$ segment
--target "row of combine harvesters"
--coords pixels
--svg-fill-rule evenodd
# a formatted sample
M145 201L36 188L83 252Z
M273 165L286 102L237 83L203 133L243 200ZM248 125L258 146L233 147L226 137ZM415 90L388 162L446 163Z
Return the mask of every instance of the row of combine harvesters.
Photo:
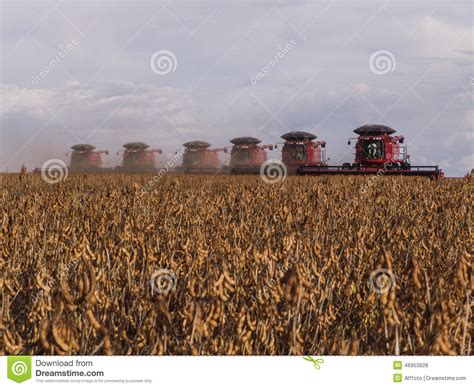
M339 166L328 165L325 153L326 141L317 141L317 136L309 132L295 131L282 135L283 143L281 159L289 175L366 175L379 174L382 170L384 175L406 175L411 176L442 177L444 172L436 166L411 166L407 152L407 147L402 145L405 137L399 135L395 136L392 128L382 125L365 125L353 131L359 136L348 140L348 144L355 140L355 160L351 163L344 163ZM232 147L212 148L210 143L202 141L191 141L184 144L184 151L181 165L174 168L172 172L190 174L259 174L262 166L267 160L267 150L278 148L277 144L260 145L261 141L254 137L239 137L231 140ZM155 154L163 152L159 149L151 149L145 142L125 143L121 166L110 168L102 168L102 154L108 154L108 151L96 151L94 146L86 144L74 145L72 151L69 172L87 173L100 172L157 172L162 169L156 167ZM230 148L230 162L228 166L221 166L218 154L222 152L227 153Z

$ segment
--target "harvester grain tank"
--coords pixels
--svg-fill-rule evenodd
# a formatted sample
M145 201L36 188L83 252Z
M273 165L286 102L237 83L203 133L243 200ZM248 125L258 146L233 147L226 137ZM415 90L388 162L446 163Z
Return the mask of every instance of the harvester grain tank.
M292 131L281 136L281 138L285 140L282 150L282 160L286 167L289 174L295 174L300 166L311 165L322 166L326 165L325 151L326 141L316 141L317 136L311 133L303 131Z
M133 143L128 143L122 146L125 148L123 155L123 159L122 163L121 170L129 172L156 172L156 167L155 152L160 154L163 152L159 149L149 149L149 145L141 142L131 142Z
M100 172L103 170L102 165L102 154L108 155L109 152L106 150L95 150L95 146L88 144L78 144L71 147L72 151L71 156L69 171L72 172Z
M443 177L443 172L436 166L411 166L407 151L407 147L402 145L404 141L404 137L399 135L394 136L395 130L387 126L374 124L370 124L359 127L353 131L359 136L348 140L348 144L351 145L351 140L355 139L355 161L352 163L345 163L341 166L305 166L299 167L297 173L303 175L397 175L435 177Z
M267 149L273 150L274 146L272 145L259 145L262 141L254 137L239 137L231 140L232 145L230 164L230 169L232 174L259 174L261 165L267 160Z
M191 141L184 144L185 149L183 157L183 162L180 170L186 173L193 174L209 174L218 173L220 170L220 163L218 153L221 152L227 152L227 148L217 148L211 149L211 144L203 141Z

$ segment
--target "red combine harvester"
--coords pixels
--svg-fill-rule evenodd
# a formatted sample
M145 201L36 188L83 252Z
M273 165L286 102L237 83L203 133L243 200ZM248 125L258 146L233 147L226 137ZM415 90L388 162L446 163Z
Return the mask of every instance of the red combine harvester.
M234 144L231 151L230 170L231 174L259 174L261 165L267 160L267 149L273 150L274 146L272 145L264 145L260 146L261 140L253 137L239 137L231 140L230 142Z
M40 173L44 171L48 171L50 169L54 170L65 169L70 173L92 173L112 171L114 170L102 167L102 154L108 155L108 150L101 150L95 151L95 146L88 144L78 144L71 147L72 151L70 159L70 165L66 167L66 164L60 159L52 159L48 161L40 168L36 168L32 171L35 173ZM51 161L52 165L44 166ZM69 157L69 154L65 155ZM59 160L60 164L57 163Z
M155 153L161 154L163 152L159 149L147 149L150 147L146 144L141 142L134 142L132 143L128 143L122 146L126 149L123 154L123 158L122 165L119 169L120 171L131 172L154 172L158 169L156 169Z
M102 154L108 155L109 152L106 150L102 150L94 151L96 147L92 145L88 144L78 144L71 147L72 151L71 156L71 160L69 170L71 172L99 172L103 171L102 164Z
M220 170L220 163L218 155L219 152L227 152L227 148L220 148L210 149L211 145L209 143L202 141L191 141L184 144L185 150L183 157L183 161L182 166L178 169L181 171L188 174L209 174L218 173Z
M297 171L298 175L372 175L376 174L385 175L423 176L436 178L444 175L442 171L436 166L411 166L407 152L407 147L401 146L404 140L404 136L392 136L396 131L388 126L380 125L365 125L354 130L357 135L355 149L355 161L353 164L345 163L341 166L327 166L307 165L299 167ZM351 138L347 143L351 145Z
M311 133L302 131L293 131L282 135L281 138L285 140L282 150L282 160L287 168L288 174L294 175L301 166L311 165L312 166L326 166L325 149L326 141L313 141L318 137Z

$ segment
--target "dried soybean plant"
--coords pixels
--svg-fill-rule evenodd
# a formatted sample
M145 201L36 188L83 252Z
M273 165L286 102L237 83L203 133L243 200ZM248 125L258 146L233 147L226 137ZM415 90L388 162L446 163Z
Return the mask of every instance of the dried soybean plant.
M279 186L269 186L256 177L205 177L167 176L145 194L140 189L153 177L144 175L74 175L54 186L43 182L40 176L25 174L20 181L16 175L2 175L0 185L0 283L1 287L0 354L191 354L195 355L382 354L473 354L471 218L472 177L436 181L414 178L381 177L366 191L365 178L312 177L289 177Z

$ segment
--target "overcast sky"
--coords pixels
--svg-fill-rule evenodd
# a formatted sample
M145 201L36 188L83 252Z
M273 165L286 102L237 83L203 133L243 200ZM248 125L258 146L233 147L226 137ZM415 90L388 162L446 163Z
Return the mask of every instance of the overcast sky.
M154 147L163 148L160 164L186 141L199 139L208 141L217 147L230 145L229 140L235 136L253 135L268 143L279 142L282 134L291 130L307 130L326 140L331 165L353 160L353 150L346 143L356 127L368 123L387 124L405 136L413 165L439 165L451 176L461 176L474 167L473 121L473 10L471 1L221 1L124 2L124 1L1 2L1 63L0 171L15 171L24 163L30 169L52 158L63 158L72 144L87 142L112 152L105 160L110 167L120 163L115 154L126 141L143 141ZM271 157L280 157L280 148L271 153Z

